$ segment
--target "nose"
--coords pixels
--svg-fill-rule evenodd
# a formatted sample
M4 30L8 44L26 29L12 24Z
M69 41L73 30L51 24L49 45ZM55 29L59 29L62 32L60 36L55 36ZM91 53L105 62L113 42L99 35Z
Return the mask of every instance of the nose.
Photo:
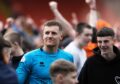
M102 41L101 46L104 46L106 44L103 42Z
M49 32L48 37L52 37L52 33L50 33Z

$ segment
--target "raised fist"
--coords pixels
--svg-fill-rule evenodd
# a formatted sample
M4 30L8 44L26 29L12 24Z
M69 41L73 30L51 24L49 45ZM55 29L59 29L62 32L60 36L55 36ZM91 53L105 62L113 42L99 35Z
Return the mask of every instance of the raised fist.
M52 10L57 9L57 2L53 1L51 1L50 0L49 5Z
M85 1L89 6L91 9L96 9L96 0L85 0Z

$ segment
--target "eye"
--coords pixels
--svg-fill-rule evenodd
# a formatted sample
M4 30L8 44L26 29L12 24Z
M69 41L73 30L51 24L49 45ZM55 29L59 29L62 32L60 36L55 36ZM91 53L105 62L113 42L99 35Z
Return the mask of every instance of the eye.
M110 41L106 40L105 39L104 43L108 43Z
M85 34L85 36L92 36L92 34Z
M102 43L102 41L97 41L98 43Z
M48 35L49 33L51 33L47 31L47 32L44 33Z
M85 34L85 36L89 36L89 34Z
M52 35L56 35L57 33L56 32L52 32Z

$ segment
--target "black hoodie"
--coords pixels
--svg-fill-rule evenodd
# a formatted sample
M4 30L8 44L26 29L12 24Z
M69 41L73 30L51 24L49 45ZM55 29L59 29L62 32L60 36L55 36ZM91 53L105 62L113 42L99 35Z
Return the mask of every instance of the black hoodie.
M114 45L113 49L116 54L116 58L112 59L114 60L108 61L106 60L101 56L99 48L97 48L93 51L95 51L95 55L90 58L88 58L82 69L78 79L79 80L79 84L120 84L120 52Z

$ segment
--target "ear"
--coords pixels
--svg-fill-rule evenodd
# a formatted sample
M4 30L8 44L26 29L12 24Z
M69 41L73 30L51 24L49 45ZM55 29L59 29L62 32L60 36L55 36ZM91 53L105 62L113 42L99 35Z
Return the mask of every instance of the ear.
M13 42L15 43L13 44L18 46L20 44L17 42Z
M56 81L59 81L57 82L61 83L63 82L64 76L62 74L58 74L56 77Z
M116 38L113 38L113 43L115 43L116 42Z
M60 40L64 39L63 38L63 36L61 34Z
M61 31L60 36L61 36L60 39L61 41L63 38L63 33Z

